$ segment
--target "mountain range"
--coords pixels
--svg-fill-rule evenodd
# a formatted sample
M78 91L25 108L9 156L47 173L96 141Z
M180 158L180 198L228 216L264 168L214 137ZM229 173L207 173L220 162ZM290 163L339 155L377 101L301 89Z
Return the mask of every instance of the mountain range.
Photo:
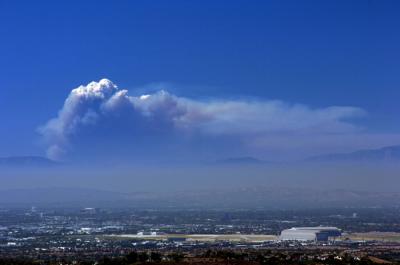
M400 161L400 145L396 145L394 146L388 146L376 149L365 149L347 153L338 153L324 154L316 156L309 157L300 162L393 162ZM245 157L235 157L218 160L215 162L220 165L251 165L274 164L278 164L275 162L267 161L259 159L254 157L247 156Z
M311 162L354 162L352 161L359 162L392 162L400 160L400 145L395 146L389 146L377 149L366 149L348 153L339 153L327 154L311 157L305 160Z
M232 157L224 159L217 160L216 163L220 165L239 165L254 164L252 165L259 164L265 164L269 162L262 160L261 160L257 158L248 156L243 156L245 157Z
M393 146L389 146L376 149L368 149L360 150L348 153L338 153L326 154L309 157L303 160L303 162L393 162L400 161L400 145ZM12 157L0 157L0 168L46 168L61 165L61 163L41 156L14 156ZM241 157L232 157L218 160L213 164L220 165L258 165L275 164L274 162L262 160L255 157L247 156Z
M55 161L43 157L37 156L15 156L11 157L0 157L0 167L21 167L25 168L38 167L49 167L59 165L59 163Z

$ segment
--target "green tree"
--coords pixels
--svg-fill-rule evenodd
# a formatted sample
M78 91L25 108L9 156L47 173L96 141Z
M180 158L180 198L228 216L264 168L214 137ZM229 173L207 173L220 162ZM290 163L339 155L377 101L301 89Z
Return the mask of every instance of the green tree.
M130 252L126 257L126 261L127 259L128 264L132 264L137 262L138 260L138 253L134 251L132 252Z
M149 258L147 253L145 252L141 252L138 254L138 258L139 262L143 262L141 263L147 262Z
M173 253L169 255L169 257L173 262L178 263L180 262L184 259L184 255L183 255L179 253Z
M151 252L150 257L150 258L152 262L157 262L155 263L161 262L162 258L162 255L160 253L156 252Z

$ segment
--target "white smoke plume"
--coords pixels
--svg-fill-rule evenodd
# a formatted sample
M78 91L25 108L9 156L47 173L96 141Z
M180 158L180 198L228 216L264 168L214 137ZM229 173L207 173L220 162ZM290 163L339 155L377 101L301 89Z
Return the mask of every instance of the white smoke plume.
M95 127L105 119L123 119L127 126L121 125L113 130L127 130L132 127L143 128L142 133L146 133L147 123L156 124L166 130L170 130L182 134L195 134L204 137L228 136L239 139L252 136L263 137L276 134L333 134L352 133L360 129L349 120L364 115L363 109L352 107L331 107L315 109L299 104L289 104L281 101L255 100L224 100L220 99L204 101L191 99L174 95L162 90L152 94L133 96L126 90L121 90L108 79L103 79L98 82L92 82L85 86L81 86L71 91L58 115L39 128L39 132L44 138L47 144L47 154L50 158L59 159L68 152L67 146L73 145L72 138L78 137L82 129L88 127ZM132 119L125 119L131 115ZM131 141L136 141L133 136Z

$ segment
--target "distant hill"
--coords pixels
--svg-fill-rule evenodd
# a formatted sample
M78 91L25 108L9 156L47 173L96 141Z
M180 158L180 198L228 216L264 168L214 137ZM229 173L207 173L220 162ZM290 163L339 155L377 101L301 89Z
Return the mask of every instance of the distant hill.
M59 165L59 163L55 161L43 157L37 156L16 156L12 157L0 157L0 167L17 168L21 168L40 167L49 167Z
M377 149L371 149L361 150L349 153L341 153L329 154L311 157L305 160L312 162L343 162L350 161L348 162L354 161L363 162L363 161L367 162L371 161L382 162L389 161L387 162L394 161L400 161L400 145L396 146L389 146Z
M228 165L236 165L255 164L264 164L269 162L265 161L252 157L247 156L245 157L234 157L225 159L217 160L216 162L217 164Z

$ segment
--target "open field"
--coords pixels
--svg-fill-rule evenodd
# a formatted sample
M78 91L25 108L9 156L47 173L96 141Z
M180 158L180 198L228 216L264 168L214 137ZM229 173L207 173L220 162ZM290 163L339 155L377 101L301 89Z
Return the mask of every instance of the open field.
M347 238L354 241L375 241L396 242L400 242L400 233L392 232L368 232L364 233L353 233L342 236L342 240Z
M150 235L143 235L127 234L122 235L108 235L107 237L111 238L120 239L132 239L155 240L161 240L180 239L188 241L197 241L208 242L221 241L242 242L259 242L276 240L278 236L272 235L261 235L229 234L223 234L219 235L215 234L172 234Z

